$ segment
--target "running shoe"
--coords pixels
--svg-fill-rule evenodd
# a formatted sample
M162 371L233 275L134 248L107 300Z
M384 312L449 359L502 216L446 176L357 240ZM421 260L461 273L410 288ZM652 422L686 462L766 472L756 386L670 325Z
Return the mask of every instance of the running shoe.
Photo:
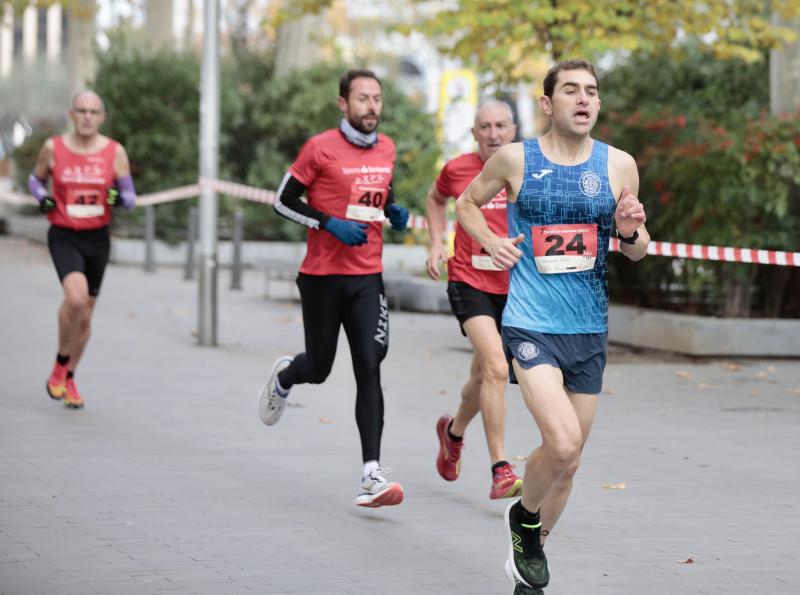
M544 590L539 588L529 587L518 581L515 581L515 587L512 595L544 595Z
M454 418L449 415L443 415L438 420L436 426L436 430L440 446L436 462L437 471L444 480L453 481L457 479L460 472L461 450L463 447L463 439L460 441L454 441L449 437L448 432Z
M278 373L289 365L293 358L286 356L282 356L274 363L268 383L262 387L258 399L258 409L261 420L264 424L270 426L276 424L284 411L288 394L284 397L278 394L276 386Z
M387 481L384 476L385 471L381 468L377 468L364 478L361 485L361 493L355 498L355 504L364 507L376 507L398 505L403 501L404 493L399 483Z
M84 401L78 392L73 378L66 379L66 387L63 399L65 407L78 409L84 407Z
M496 468L493 473L492 486L490 492L490 499L498 499L515 497L520 495L522 491L523 480L514 473L512 465L507 463Z
M517 520L522 501L518 500L506 507L505 516L505 523L508 530L510 539L509 554L505 567L507 576L521 583L526 587L543 588L547 586L550 577L547 562L540 539L541 522L531 525L521 523Z
M56 362L46 385L47 392L50 397L55 400L59 400L63 398L66 392L66 387L68 370L67 367Z

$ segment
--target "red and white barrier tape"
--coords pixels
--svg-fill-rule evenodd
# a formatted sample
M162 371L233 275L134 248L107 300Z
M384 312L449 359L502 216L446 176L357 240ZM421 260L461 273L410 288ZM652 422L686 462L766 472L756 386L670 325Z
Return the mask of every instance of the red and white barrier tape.
M192 198L198 196L200 192L200 184L193 184L169 190L143 195L138 197L135 206L148 206Z
M753 249L711 246L666 242L651 241L648 246L647 254L653 255L704 260L763 264L785 266L800 266L800 252L788 252ZM612 237L610 246L611 250L619 251L619 240Z
M740 248L697 245L679 243L651 241L648 246L648 254L669 257L731 262L755 263L769 265L800 267L800 252L788 252ZM220 180L208 180L202 179L200 183L140 196L137 201L137 206L146 206L181 200L198 196L203 187L209 187L216 191L232 197L267 204L273 204L275 196L275 192L242 184ZM37 202L32 196L0 190L0 200L11 204L36 206ZM427 221L423 215L410 215L408 225L408 229L427 230ZM619 239L611 238L609 248L613 251L619 251ZM448 221L448 230L452 230L455 224Z

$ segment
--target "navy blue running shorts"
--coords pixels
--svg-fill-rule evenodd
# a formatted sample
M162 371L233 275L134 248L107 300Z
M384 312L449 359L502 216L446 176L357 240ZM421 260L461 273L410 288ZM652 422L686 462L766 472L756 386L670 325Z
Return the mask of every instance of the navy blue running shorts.
M538 365L548 364L561 370L565 388L574 393L599 394L602 390L603 374L607 358L607 333L583 334L547 334L514 327L503 327L501 333L504 349L509 367L510 383L518 384L512 365L512 359L526 370Z

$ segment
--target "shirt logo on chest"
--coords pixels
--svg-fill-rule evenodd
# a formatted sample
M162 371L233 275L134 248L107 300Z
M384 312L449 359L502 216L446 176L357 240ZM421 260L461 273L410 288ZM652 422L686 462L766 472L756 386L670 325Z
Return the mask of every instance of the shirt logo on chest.
M533 178L539 180L551 173L553 173L553 170L549 169L541 169L539 173L535 173L531 174Z
M593 197L600 193L602 186L602 182L598 174L590 170L589 170L582 173L579 180L579 188L583 194L589 197Z

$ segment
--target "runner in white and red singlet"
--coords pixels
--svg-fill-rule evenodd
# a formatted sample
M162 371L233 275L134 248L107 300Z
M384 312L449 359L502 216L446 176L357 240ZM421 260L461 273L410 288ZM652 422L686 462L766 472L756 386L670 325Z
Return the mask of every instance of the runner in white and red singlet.
M107 263L110 249L109 227L112 206L133 207L136 199L127 153L122 145L98 132L105 118L105 109L101 98L93 92L85 91L75 96L68 114L74 126L73 133L48 139L40 151L27 185L51 223L48 235L48 246L64 291L64 298L59 310L58 354L46 387L51 398L62 401L69 408L82 408L84 402L75 385L74 374L90 336L92 315ZM52 192L47 189L47 180L52 175Z
M264 424L273 426L282 415L291 387L297 384L325 382L333 364L340 327L344 327L349 342L357 388L356 401L356 418L361 440L363 467L361 486L355 505L370 507L400 504L404 495L400 484L387 481L379 461L384 409L379 367L387 352L389 336L388 306L382 279L383 222L388 218L393 229L406 229L409 211L394 202L391 187L394 170L395 146L391 138L377 132L382 106L381 84L375 74L367 70L352 70L340 80L338 104L344 116L339 127L316 135L306 142L278 189L275 206L278 213L309 228L307 252L297 278L302 305L306 350L294 357L282 356L274 364L270 378L259 396L259 413ZM300 198L305 192L307 203Z
M459 476L463 437L467 426L480 410L490 456L492 481L489 497L493 499L517 496L523 483L506 459L504 444L504 427L506 408L504 393L508 378L508 370L500 335L500 322L508 291L508 272L497 268L482 247L457 224L454 242L454 256L448 260L448 294L453 312L459 323L462 334L468 337L474 349L469 378L462 390L460 403L455 416L442 415L436 425L439 447L436 464L438 472L444 480L453 481ZM502 101L492 100L481 105L477 111L472 131L479 151L464 154L448 162L429 191L426 204L430 236L430 245L427 266L429 275L436 280L440 277L439 264L446 257L442 239L446 224L445 204L449 197L457 198L480 172L486 160L502 146L514 140L516 129L510 107ZM506 195L504 189L482 208L487 223L498 236L507 236Z

